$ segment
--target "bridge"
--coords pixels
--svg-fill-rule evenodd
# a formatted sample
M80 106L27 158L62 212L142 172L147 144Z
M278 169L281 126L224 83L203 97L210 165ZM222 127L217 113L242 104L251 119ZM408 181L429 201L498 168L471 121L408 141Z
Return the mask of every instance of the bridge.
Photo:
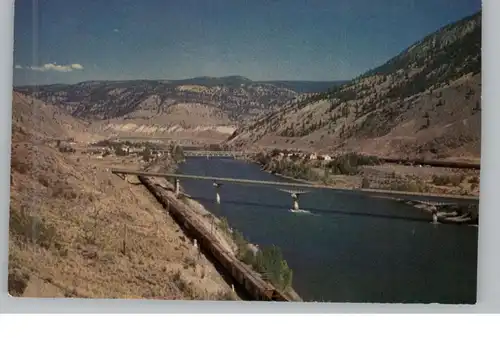
M440 205L461 205L479 204L479 197L475 196L468 196L437 194L401 191L361 188L356 189L335 187L319 184L287 182L266 181L242 179L223 177L218 177L178 174L172 173L157 173L114 168L110 168L111 173L119 175L128 175L150 177L158 177L170 179L175 179L175 193L180 196L180 179L185 179L206 180L214 182L214 186L216 191L216 201L220 204L220 188L222 183L226 183L263 186L274 187L291 195L293 203L291 208L298 211L299 207L298 199L300 195L311 192L307 190L323 189L349 193L355 193L373 197L394 198L406 199L425 204L437 206ZM433 220L436 216L437 210L433 216Z
M257 154L253 152L235 151L219 151L199 150L187 150L183 152L185 157L238 157L243 156L254 155Z

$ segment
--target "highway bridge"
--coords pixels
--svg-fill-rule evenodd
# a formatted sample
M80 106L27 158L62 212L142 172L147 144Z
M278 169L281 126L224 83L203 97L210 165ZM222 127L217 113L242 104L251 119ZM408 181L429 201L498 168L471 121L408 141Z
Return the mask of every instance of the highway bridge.
M334 187L325 185L317 184L293 182L286 182L266 181L206 176L190 175L170 173L157 173L114 168L110 168L111 172L115 174L151 177L158 177L175 179L175 190L178 195L180 192L180 179L208 180L213 182L216 189L216 198L218 203L220 203L220 187L222 183L226 183L275 187L290 194L293 200L293 208L298 210L298 195L310 192L307 190L323 189L332 190L341 192L361 194L374 197L395 198L412 201L435 206L442 205L467 205L479 203L479 197L472 196L449 195L413 192L361 188L357 189Z
M252 152L236 151L218 151L198 150L187 150L183 152L185 157L238 157L243 156L254 155L257 154Z

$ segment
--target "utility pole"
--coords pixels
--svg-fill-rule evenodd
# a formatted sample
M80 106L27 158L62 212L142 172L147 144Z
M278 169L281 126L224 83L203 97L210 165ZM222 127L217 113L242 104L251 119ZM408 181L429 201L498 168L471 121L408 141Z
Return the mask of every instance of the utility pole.
M123 247L123 253L125 256L126 252L127 247L126 249L127 235L127 222L122 223L124 224L124 230Z

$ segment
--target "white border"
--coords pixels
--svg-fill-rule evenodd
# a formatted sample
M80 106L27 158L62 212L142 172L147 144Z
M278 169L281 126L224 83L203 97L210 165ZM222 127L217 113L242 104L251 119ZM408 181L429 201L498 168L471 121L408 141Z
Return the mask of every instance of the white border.
M500 12L500 0L485 0L483 6L483 68L483 95L482 114L483 118L482 131L482 160L480 212L481 218L479 237L478 303L474 306L459 306L432 304L428 305L333 304L323 304L309 303L293 304L217 302L179 302L106 300L50 299L18 299L9 297L7 293L8 219L9 201L10 161L11 110L13 43L13 0L0 0L0 41L1 47L0 74L0 140L1 154L0 163L5 164L0 168L1 208L2 225L0 236L0 266L2 278L0 280L0 312L23 313L27 312L60 313L102 313L106 312L123 313L177 313L181 312L198 313L212 312L269 313L273 312L292 313L368 313L372 312L391 313L450 312L497 312L500 308L500 265L497 260L500 255L500 228L497 221L495 197L496 187L500 187L500 158L496 146L500 139L500 118L498 110L500 106L500 64L496 56L500 50L498 34L493 33L500 31L500 27L493 14Z

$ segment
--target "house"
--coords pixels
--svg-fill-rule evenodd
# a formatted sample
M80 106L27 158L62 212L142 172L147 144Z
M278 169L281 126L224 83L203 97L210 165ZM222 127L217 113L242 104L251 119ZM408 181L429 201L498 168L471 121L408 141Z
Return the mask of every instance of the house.
M313 154L309 154L308 159L311 160L317 160L318 158L317 154L315 153L311 153Z

